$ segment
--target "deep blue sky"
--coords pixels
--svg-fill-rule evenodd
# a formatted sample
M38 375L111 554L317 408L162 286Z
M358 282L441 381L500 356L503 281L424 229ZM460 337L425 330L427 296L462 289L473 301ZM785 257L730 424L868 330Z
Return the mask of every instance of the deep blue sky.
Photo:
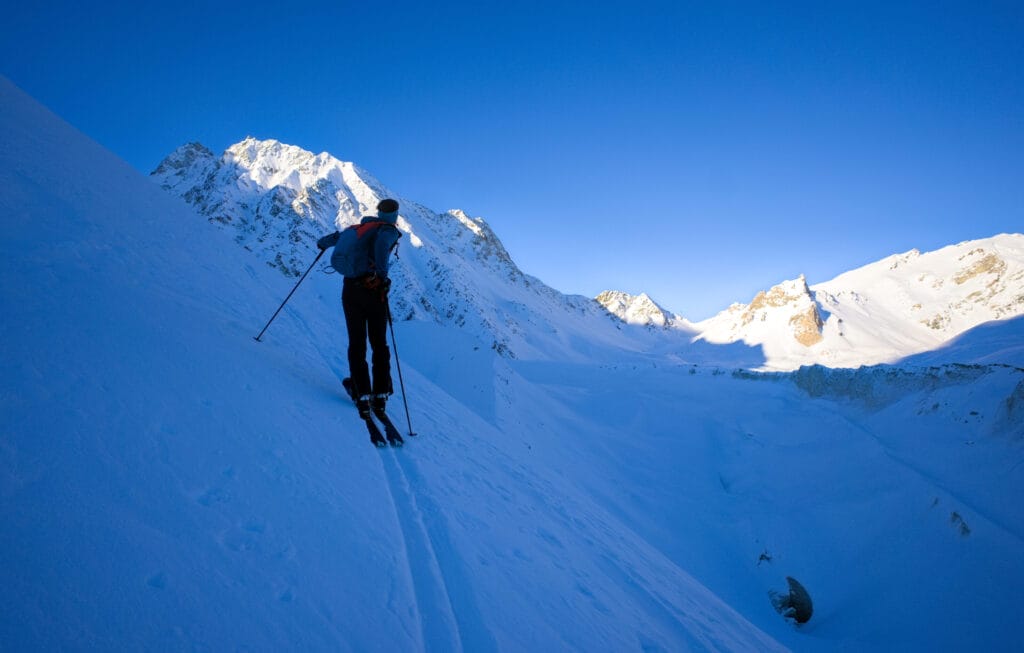
M1021 229L1024 224L1024 2L595 3L513 2L208 3L184 2L23 3L6 9L0 28L0 72L73 124L148 174L175 147L196 139L218 152L245 137L273 138L360 164L399 194L440 210L457 207L488 220L520 266L560 290L593 296L608 288L647 293L676 313L699 320L778 282L804 273L812 284L899 251L930 248Z

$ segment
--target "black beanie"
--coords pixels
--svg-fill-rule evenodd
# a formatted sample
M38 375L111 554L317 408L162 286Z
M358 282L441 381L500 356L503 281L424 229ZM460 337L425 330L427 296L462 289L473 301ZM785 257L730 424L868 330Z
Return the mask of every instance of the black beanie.
M383 213L397 213L399 209L399 205L396 200L388 198L380 201L377 207L378 212Z

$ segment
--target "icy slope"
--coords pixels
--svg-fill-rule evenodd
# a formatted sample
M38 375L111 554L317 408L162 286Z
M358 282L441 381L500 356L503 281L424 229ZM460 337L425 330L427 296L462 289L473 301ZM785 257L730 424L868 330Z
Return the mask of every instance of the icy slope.
M0 166L3 297L3 418L0 460L1 649L10 650L68 649L351 650L549 650L650 649L773 650L779 646L585 492L563 480L561 461L533 458L521 434L502 432L492 423L500 405L523 388L495 382L494 370L503 361L484 341L428 323L398 325L419 438L400 452L374 450L340 389L342 350L335 278L321 276L301 290L260 345L251 338L287 288L282 278L129 167L27 98L3 79ZM432 382L451 378L458 400Z

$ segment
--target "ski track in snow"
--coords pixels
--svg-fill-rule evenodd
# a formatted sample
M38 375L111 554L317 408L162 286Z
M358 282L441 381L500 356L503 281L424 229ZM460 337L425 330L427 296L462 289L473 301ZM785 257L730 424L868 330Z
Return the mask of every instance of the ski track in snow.
M404 558L414 592L423 648L427 651L460 651L464 650L441 569L415 499L394 458L395 452L389 449L381 451L381 461L386 481L386 486L403 538Z
M497 651L497 643L484 622L468 582L469 576L452 544L445 518L437 505L424 491L426 486L415 462L401 449L387 447L380 450L382 467L387 484L386 488L403 536L404 557L415 597L424 651ZM315 334L297 311L288 311L294 321L308 336L315 349L339 382L339 395L343 398L341 381L348 376L337 356L326 353ZM406 437L406 446L410 445L411 437Z
M463 563L453 547L444 515L427 493L416 464L405 451L390 448L381 452L390 492L406 543L407 559L416 590L426 650L447 651L497 651L497 644L485 624L471 590Z

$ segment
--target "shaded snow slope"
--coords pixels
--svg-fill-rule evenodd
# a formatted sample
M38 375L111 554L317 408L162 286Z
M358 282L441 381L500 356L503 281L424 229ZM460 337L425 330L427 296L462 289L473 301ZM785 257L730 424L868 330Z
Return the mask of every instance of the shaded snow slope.
M1024 488L1024 372L1001 366L904 369L885 366L858 370L807 368L795 374L761 374L690 367L689 371L653 362L568 369L550 364L514 364L530 385L541 416L520 425L552 437L534 437L534 449L552 450L568 461L566 475L598 496L633 529L759 625L796 650L1013 650L1020 637L1016 619L1024 570L1024 511L1017 500ZM764 602L767 590L784 588L783 575L794 576L809 589L815 605L815 617L792 636L772 629L776 616ZM584 443L570 436L585 429L589 436Z
M1024 578L1024 418L1024 372L1008 365L907 366L765 374L731 369L730 362L759 351L744 344L679 346L664 330L640 329L560 336L522 335L536 357L502 355L479 324L438 321L424 314L395 323L415 437L400 451L375 451L339 385L345 366L337 276L311 274L259 344L252 339L294 282L200 217L4 82L0 83L0 207L4 212L0 282L4 295L0 451L0 587L0 650L95 649L550 651L1013 650L1021 639L1017 617ZM767 591L783 589L787 574L804 583L814 600L815 616L797 630L772 610ZM423 283L417 263L406 270L408 285ZM724 366L688 364L692 351ZM401 424L405 418L396 396L391 412ZM496 297L510 292L488 275ZM569 343L573 355L545 351ZM982 358L981 339L968 352Z
M936 349L902 359L901 364L908 364L920 366L954 363L967 364L1004 364L1024 369L1024 316L984 323L944 343Z
M779 646L584 492L564 482L555 459L532 460L520 436L511 437L479 415L496 409L493 369L500 360L488 344L450 330L398 325L419 437L404 451L376 451L341 391L342 331L335 278L321 276L296 296L260 345L251 338L287 289L284 279L118 160L3 81L0 166L3 219L2 285L5 301L0 482L2 541L0 648L11 650L66 649L439 650L663 649L772 650ZM458 375L457 400L431 382Z

